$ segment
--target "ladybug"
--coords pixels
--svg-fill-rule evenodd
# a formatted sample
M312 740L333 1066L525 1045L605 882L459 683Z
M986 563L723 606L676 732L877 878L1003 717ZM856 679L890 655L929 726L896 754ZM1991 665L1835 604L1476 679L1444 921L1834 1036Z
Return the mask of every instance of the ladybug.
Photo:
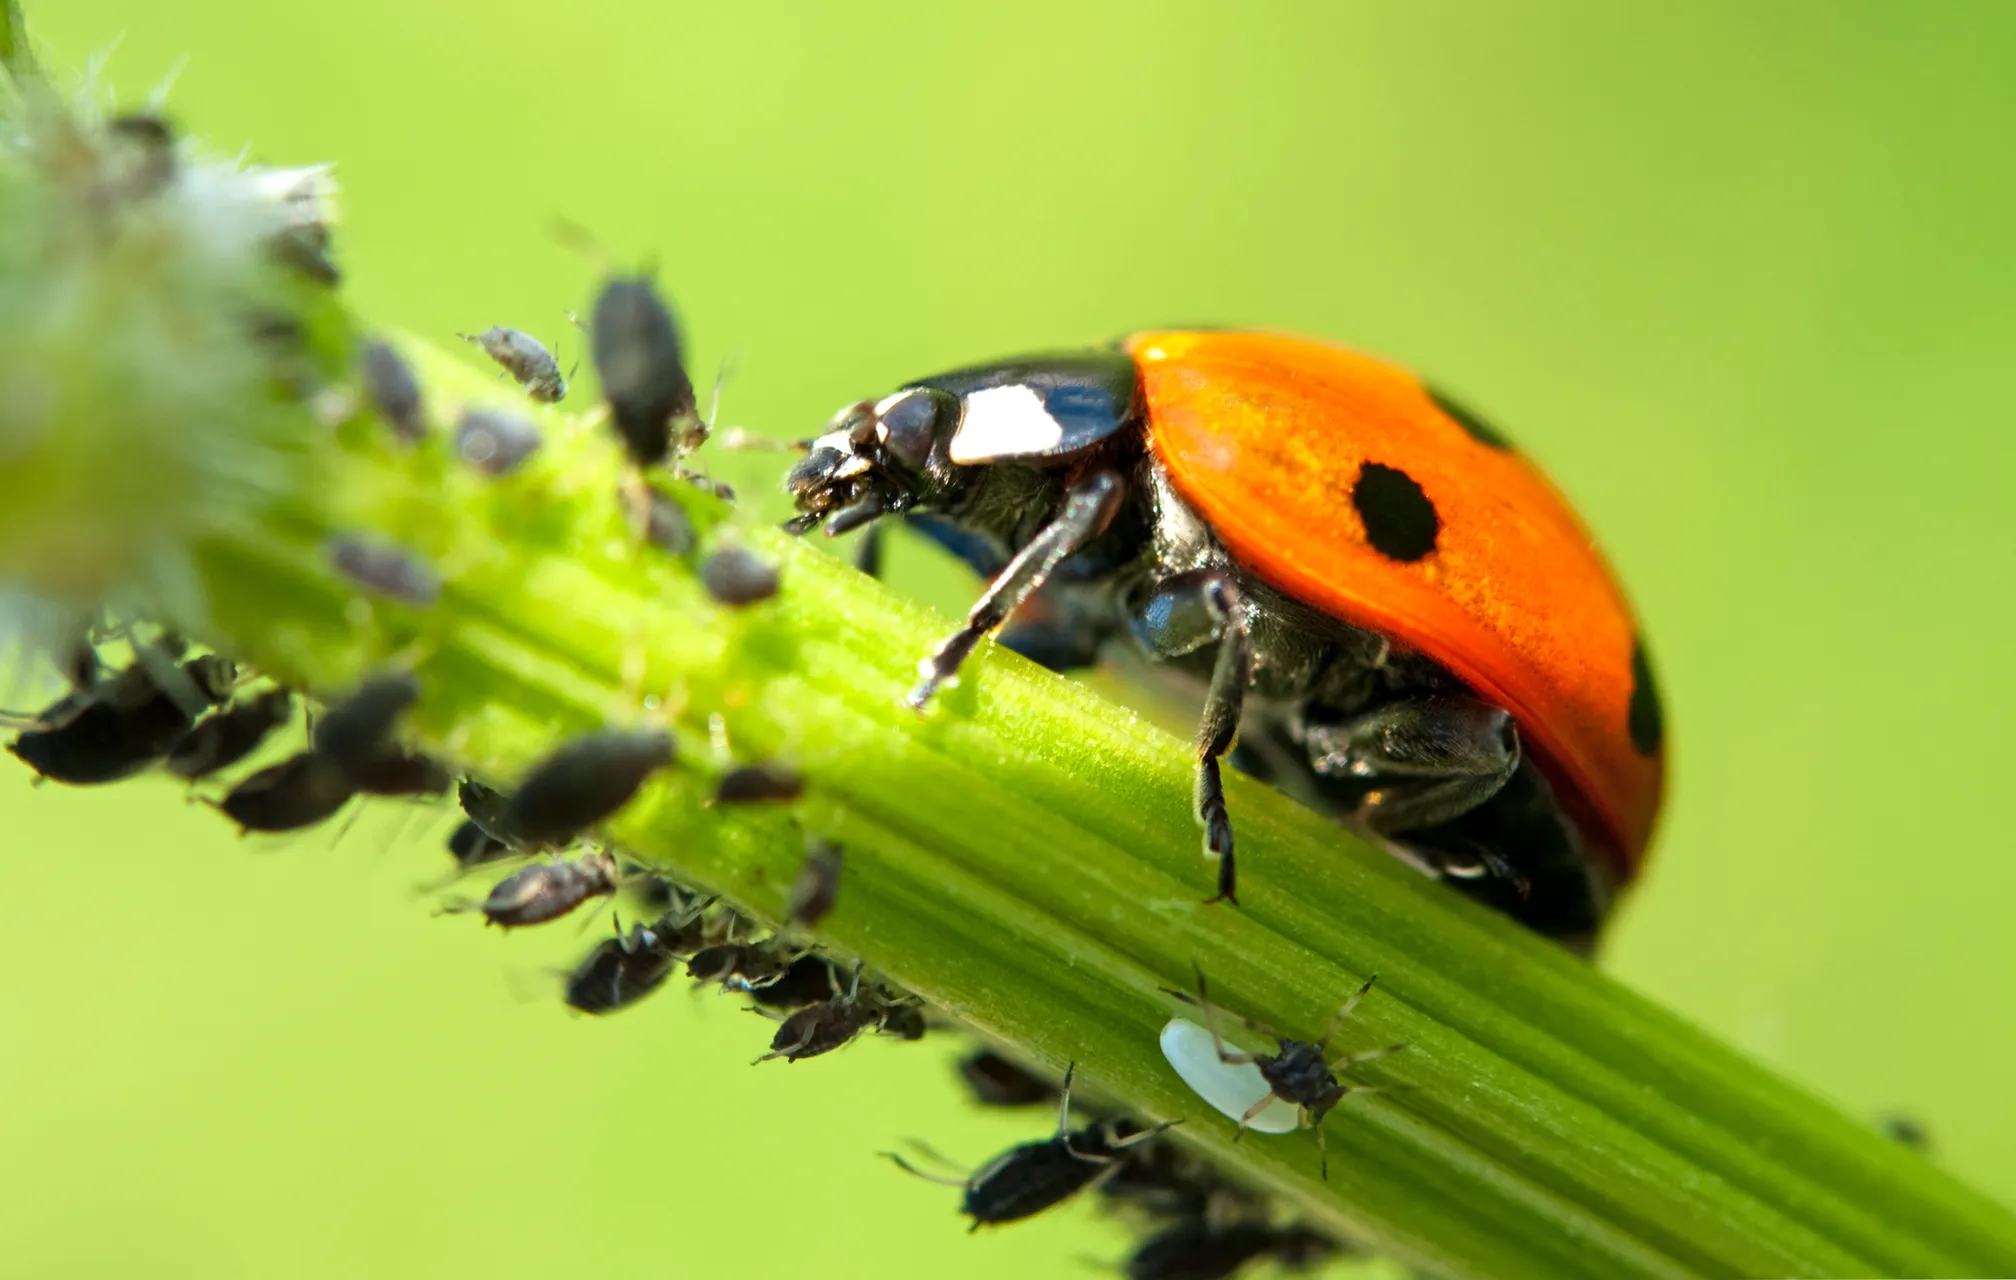
M1259 331L1158 330L1137 333L1108 348L1007 360L913 381L885 398L846 406L785 478L799 513L788 527L838 534L896 514L992 579L964 625L924 659L909 703L921 709L985 637L1014 620L1001 643L1058 670L1089 664L1114 641L1204 683L1194 807L1220 871L1216 900L1236 901L1236 864L1219 765L1238 739L1237 765L1375 837L1401 858L1546 935L1585 949L1645 856L1664 786L1663 720L1646 648L1628 602L1587 530L1554 486L1495 429L1403 368L1326 342Z

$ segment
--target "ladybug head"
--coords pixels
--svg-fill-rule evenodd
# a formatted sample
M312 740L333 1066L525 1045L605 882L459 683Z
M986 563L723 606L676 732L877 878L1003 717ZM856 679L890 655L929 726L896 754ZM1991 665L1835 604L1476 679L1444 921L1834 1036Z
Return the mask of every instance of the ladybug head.
M863 401L847 406L833 419L826 432L808 443L806 456L789 470L784 483L800 513L788 526L801 533L824 521L829 536L836 536L876 519L939 498L954 479L947 447L962 418L959 398L942 390L912 386L879 401Z

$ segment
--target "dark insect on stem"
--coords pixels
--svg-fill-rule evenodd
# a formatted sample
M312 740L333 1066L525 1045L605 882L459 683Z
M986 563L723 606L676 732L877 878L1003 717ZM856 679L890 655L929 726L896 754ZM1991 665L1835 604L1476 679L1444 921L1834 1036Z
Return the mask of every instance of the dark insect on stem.
M1051 1139L1015 1145L963 1180L924 1173L893 1152L883 1153L904 1170L925 1180L964 1189L961 1211L972 1219L971 1229L1025 1219L1056 1205L1117 1172L1129 1149L1150 1139L1177 1122L1172 1121L1120 1137L1108 1123L1096 1123L1074 1133L1069 1127L1070 1087L1076 1064L1064 1078L1057 1131Z
M471 823L475 824L489 839L507 847L511 844L506 835L506 813L510 800L509 796L472 779L463 779L457 786L457 801Z
M784 1017L773 1038L770 1051L755 1060L756 1064L781 1057L789 1063L829 1053L848 1044L866 1031L884 1029L896 1013L916 1007L914 999L906 997L894 999L874 985L864 992L861 982L862 967L857 964L845 993L835 990L829 998Z
M404 749L394 749L346 770L357 787L362 793L383 797L427 797L445 794L455 779L446 766L430 756Z
M313 826L336 814L357 792L348 774L326 757L309 750L249 775L228 792L216 806L245 832L287 832Z
M831 962L813 953L795 958L775 981L748 991L750 998L761 1009L787 1012L825 1001L840 993L840 980Z
M829 914L837 902L843 858L842 849L820 841L809 851L787 897L785 909L787 919L796 924L814 927Z
M568 387L568 379L561 374L557 358L546 346L530 335L512 328L496 326L477 334L457 334L460 338L480 348L512 377L532 399L545 403L556 403L565 397Z
M456 428L455 449L462 461L487 476L500 477L515 471L541 447L543 440L537 425L529 418L515 412L494 408L471 406L462 413Z
M1058 1096L1058 1086L990 1048L982 1048L969 1054L957 1064L958 1074L975 1100L986 1106L1009 1108L1025 1107L1048 1103Z
M286 690L272 689L228 705L203 717L176 741L164 764L170 774L192 782L238 763L255 751L273 731L286 723L293 714L294 697Z
M466 819L451 832L447 844L448 850L462 868L468 868L500 860L511 855L511 849L507 844L489 835L479 823L472 819Z
M1342 1250L1339 1242L1311 1228L1297 1224L1279 1227L1260 1219L1217 1224L1202 1215L1173 1222L1139 1244L1119 1269L1128 1280L1224 1280L1259 1259L1271 1257L1288 1271L1309 1270Z
M354 776L362 773L390 750L392 737L402 716L421 696L417 679L409 672L391 672L369 679L314 720L310 738L312 749Z
M438 602L442 583L433 570L403 549L384 543L351 536L340 536L331 540L329 547L330 563L336 571L365 590L417 608L427 608Z
M699 570L704 588L717 602L735 608L746 607L774 597L780 588L778 570L745 548L730 543L719 548L704 560Z
M523 927L549 922L571 913L592 897L613 895L619 884L617 861L605 853L590 853L576 860L541 863L522 869L498 883L480 907L488 923L506 928Z
M523 849L554 848L568 843L588 829L609 818L631 800L649 776L672 763L675 752L672 735L661 729L605 730L571 740L532 768L502 807L497 826L485 825L493 834Z
M761 989L779 981L789 970L794 958L783 954L772 943L728 942L708 946L693 954L687 966L687 973L698 986L717 984L734 991L749 992Z
M1201 1009L1220 1061L1230 1065L1253 1064L1271 1089L1239 1118L1234 1141L1242 1139L1248 1123L1277 1098L1300 1108L1303 1127L1314 1127L1320 1154L1322 1176L1327 1182L1327 1151L1322 1124L1329 1111L1351 1093L1379 1092L1377 1087L1345 1085L1338 1078L1339 1072L1408 1047L1397 1044L1329 1061L1325 1058L1328 1042L1378 980L1374 974L1335 1011L1320 1037L1311 1043L1283 1037L1257 1022L1241 1019L1245 1026L1277 1040L1277 1052L1270 1054L1239 1051L1226 1046L1217 1027L1217 1009L1209 1001L1204 975L1198 970L1196 995L1165 988L1164 992Z
M670 975L678 959L682 922L672 915L653 924L636 926L626 937L619 928L615 936L598 943L568 975L565 990L565 1004L584 1013L602 1015L626 1008L658 990Z
M606 282L594 306L590 328L592 359L617 430L633 462L644 470L664 463L675 452L674 420L684 421L688 439L675 442L679 448L692 448L704 438L704 428L698 422L696 393L684 367L682 341L670 311L648 277L617 277Z
M788 767L773 762L736 766L722 776L715 789L713 802L718 805L761 803L783 803L798 800L804 793L803 778Z
M647 506L644 518L644 536L651 545L669 554L683 556L691 552L697 543L697 535L683 507L670 497L654 488L649 488L643 497Z
M426 428L421 387L411 368L392 346L382 341L371 341L362 348L361 357L364 384L374 406L398 439L415 444L426 436Z
M207 655L177 666L157 652L150 661L139 660L115 676L65 696L33 718L33 726L19 734L7 749L46 779L71 785L103 784L129 777L162 760L193 724L194 712L169 684L200 705L227 697L232 671L228 663Z

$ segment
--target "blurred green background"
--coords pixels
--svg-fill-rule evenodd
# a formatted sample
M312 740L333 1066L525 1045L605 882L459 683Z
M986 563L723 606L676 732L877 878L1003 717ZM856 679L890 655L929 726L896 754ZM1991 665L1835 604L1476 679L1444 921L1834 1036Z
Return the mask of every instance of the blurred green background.
M370 316L438 337L505 322L574 344L560 311L581 305L592 272L548 232L555 214L580 220L627 260L654 258L691 326L701 372L736 355L725 421L804 434L841 403L950 364L1177 320L1262 324L1332 335L1416 364L1486 409L1550 467L1603 536L1649 622L1676 742L1672 800L1650 877L1619 919L1606 962L1616 973L1864 1117L1905 1110L1928 1124L1942 1164L2016 1200L2016 1111L2007 1104L2016 861L2006 823L2012 557L2010 350L2016 346L2016 10L2004 4L1279 4L893 3L851 7L521 0L276 5L267 0L43 0L29 14L54 59L77 69L123 34L105 75L137 103L186 56L171 112L221 149L275 162L339 161L353 301ZM97 793L36 789L13 767L0 772L0 828L11 853L0 916L0 1270L19 1275L825 1274L1090 1274L1124 1244L1083 1207L968 1239L950 1191L908 1181L872 1154L910 1134L975 1161L1042 1128L1041 1119L976 1116L949 1082L950 1045L870 1043L805 1067L747 1066L769 1031L730 1000L673 993L606 1023L565 1016L551 974L587 937L503 937L464 917L437 918L414 887L446 870L441 820L374 810L343 835L244 843L164 781ZM903 559L933 599L961 604L967 587L917 549ZM727 469L759 489L777 459L744 456Z

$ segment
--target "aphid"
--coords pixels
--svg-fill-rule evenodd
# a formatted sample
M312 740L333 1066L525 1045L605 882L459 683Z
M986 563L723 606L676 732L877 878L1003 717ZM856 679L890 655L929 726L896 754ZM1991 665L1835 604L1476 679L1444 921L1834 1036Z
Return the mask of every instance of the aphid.
M571 913L592 897L613 895L618 887L618 867L613 857L596 851L576 860L534 864L498 882L481 906L488 923L507 928L528 926L549 922Z
M1271 1256L1287 1269L1307 1270L1341 1249L1337 1241L1299 1223L1280 1228L1261 1220L1232 1221L1218 1226L1205 1217L1189 1217L1173 1223L1140 1243L1120 1268L1128 1280L1225 1280L1249 1263Z
M1220 762L1240 742L1243 763L1353 826L1387 839L1396 856L1550 937L1585 947L1645 858L1664 788L1663 718L1646 646L1630 607L1594 539L1554 487L1501 434L1405 370L1326 343L1278 334L1168 329L1136 333L1105 349L997 361L914 381L886 397L845 406L785 477L799 514L788 527L837 535L891 515L903 518L991 579L963 625L923 659L908 701L921 710L982 644L1038 595L1050 609L1039 633L1009 631L1001 641L1062 668L1090 665L1107 645L1125 645L1203 685L1192 804L1207 855L1219 860L1216 900L1236 902L1236 862Z
M340 536L330 541L329 553L332 566L351 581L369 591L417 608L430 607L439 601L441 583L437 573L404 550L390 544L349 536Z
M310 738L312 748L345 770L360 773L388 751L399 720L420 696L420 684L410 672L391 672L371 678L333 705L314 722Z
M479 823L472 819L464 819L449 836L447 848L460 866L468 868L499 860L510 855L512 851L508 845L490 836Z
M791 1011L819 1003L840 994L842 990L838 974L830 962L815 954L805 954L794 959L776 981L753 989L747 994L761 1009Z
M310 827L335 814L357 791L347 774L330 760L310 750L253 773L233 787L216 806L243 831L282 832Z
M34 725L17 736L7 749L46 779L72 785L92 785L113 782L133 775L164 758L193 723L194 716L142 661L109 679L68 695L35 717ZM213 700L228 694L230 666L222 660L208 655L165 669L199 698Z
M1228 1048L1217 1030L1217 1010L1209 1001L1204 975L1198 970L1196 996L1166 988L1165 992L1201 1009L1218 1058L1225 1065L1253 1064L1271 1090L1240 1116L1234 1142L1238 1141L1259 1115L1276 1099L1297 1106L1302 1126L1315 1128L1323 1178L1327 1181L1327 1149L1322 1122L1329 1111L1348 1094L1379 1091L1376 1087L1347 1085L1339 1081L1337 1073L1405 1048L1402 1043L1328 1061L1324 1057L1328 1042L1378 980L1374 974L1336 1010L1318 1040L1307 1042L1282 1037L1260 1024L1242 1019L1248 1027L1277 1040L1279 1046L1274 1054L1244 1052Z
M676 473L676 478L728 504L733 504L736 500L736 492L730 484L710 477L702 473L681 467Z
M660 729L600 731L571 740L532 768L505 803L497 825L490 832L528 850L561 846L620 810L652 774L669 765L675 756L672 735Z
M506 813L510 800L509 796L472 779L464 779L458 785L457 794L458 803L469 820L474 823L492 840L508 846Z
M373 404L397 437L409 443L417 442L426 436L426 426L420 385L411 368L393 347L381 340L365 343L361 355L364 383Z
M661 943L660 928L676 929L676 921L667 920L653 925L637 926L627 937L619 930L616 935L597 944L577 965L567 978L564 999L569 1006L585 1013L600 1015L623 1009L658 990L668 978L676 962L676 954Z
M1153 1221L1181 1218L1207 1219L1215 1223L1263 1210L1263 1197L1249 1186L1229 1180L1213 1163L1166 1139L1143 1144L1098 1190L1109 1205ZM1131 1133L1140 1127L1124 1120L1115 1122L1117 1128Z
M1053 1138L1013 1146L964 1179L950 1179L922 1172L894 1152L883 1153L902 1169L925 1180L964 1189L961 1211L973 1219L971 1229L1025 1219L1057 1204L1116 1171L1128 1148L1150 1139L1177 1122L1172 1121L1123 1137L1116 1137L1108 1125L1096 1124L1074 1133L1069 1128L1070 1088L1076 1064L1064 1077L1057 1130Z
M359 791L381 797L423 797L443 795L456 780L447 767L432 757L404 749L394 749L346 769Z
M781 954L768 943L730 943L707 946L694 954L687 965L687 974L700 986L718 983L728 989L744 993L758 990L781 979L789 969L792 958Z
M490 328L477 335L457 334L464 340L479 347L525 390L532 399L545 403L556 403L564 398L568 388L567 379L561 375L557 358L538 340L518 330L500 326Z
M1930 1134L1922 1122L1915 1117L1904 1113L1892 1113L1883 1116L1879 1122L1880 1131L1892 1141L1918 1152L1928 1152L1931 1147Z
M734 767L722 776L715 789L713 800L718 805L758 803L782 803L798 800L804 793L803 778L788 767L774 763L760 763Z
M214 711L199 720L176 741L165 762L166 770L178 778L194 781L238 763L254 752L272 731L285 724L293 714L293 697L289 692L274 688Z
M986 1106L999 1107L1023 1107L1046 1103L1058 1095L1057 1086L989 1048L981 1048L961 1059L957 1068L960 1077L975 1100Z
M514 471L541 447L542 437L536 424L528 417L503 409L469 406L461 415L456 430L455 445L458 456L470 466L491 477L500 477Z
M652 545L669 554L683 556L692 551L697 542L697 535L683 507L667 495L651 487L647 492L644 536Z
M821 1055L842 1047L868 1030L888 1031L904 1039L919 1039L924 1032L920 1006L914 997L892 997L885 989L872 985L864 992L861 982L862 967L857 964L845 993L836 991L828 998L785 1017L772 1039L771 1050L754 1061L758 1063L780 1057L790 1062Z
M633 462L642 469L662 464L675 451L673 420L685 423L678 446L684 452L704 440L705 427L697 421L697 395L684 367L681 339L672 315L648 277L611 278L605 285L594 306L590 329L592 358L616 427Z
M810 927L816 925L830 913L836 903L840 887L843 852L839 847L821 842L808 853L787 897L785 909L787 919L794 923Z
M701 581L708 592L718 603L737 608L745 607L774 597L779 590L780 580L777 569L747 549L730 543L721 547L706 558L700 566Z

